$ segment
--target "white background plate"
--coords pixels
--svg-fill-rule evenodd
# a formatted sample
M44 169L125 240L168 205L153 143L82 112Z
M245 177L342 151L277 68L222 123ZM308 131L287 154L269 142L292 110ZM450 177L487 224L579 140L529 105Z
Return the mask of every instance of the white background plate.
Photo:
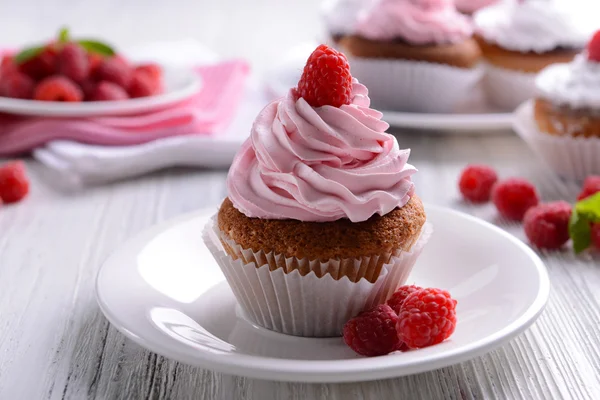
M25 100L0 97L0 112L4 112L18 115L64 117L87 117L113 115L126 115L157 110L187 99L199 91L201 84L201 78L190 69L167 67L163 66L164 77L164 92L158 95L140 98L117 101L69 103L63 102L46 102L31 100Z
M447 114L415 113L381 110L384 114L384 120L393 126L416 129L426 129L435 132L441 132L459 134L486 133L489 131L510 130L512 123L512 113L499 110L487 103L481 87L477 87L472 94L467 103L460 106L456 114ZM293 48L276 63L265 78L267 87L273 95L279 97L285 95L291 87L295 87L299 79L305 63L309 55L318 45L317 43L304 43Z
M311 339L277 334L252 325L240 314L233 296L218 266L202 242L202 229L214 210L198 212L152 228L131 240L109 258L99 271L96 284L97 297L100 307L114 326L134 341L155 352L182 362L226 373L269 380L321 382L363 381L401 376L431 370L464 361L492 350L524 331L542 312L549 295L549 280L543 263L530 248L511 235L481 220L447 209L429 206L427 212L435 232L414 269L408 282L448 289L458 301L458 323L456 331L449 341L429 348L380 357L366 358L358 356L345 346L341 338Z

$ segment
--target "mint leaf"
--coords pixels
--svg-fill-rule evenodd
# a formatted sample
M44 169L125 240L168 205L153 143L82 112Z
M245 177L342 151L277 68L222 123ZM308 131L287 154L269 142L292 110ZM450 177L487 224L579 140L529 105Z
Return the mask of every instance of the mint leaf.
M584 216L589 222L596 223L600 222L600 192L597 193L582 200L578 202L575 206L576 209L579 214Z
M59 31L58 39L60 41L58 42L65 43L70 41L70 36L68 28L64 27Z
M16 55L15 54L14 60L17 64L21 64L27 61L36 57L44 50L44 46L39 46L35 47L27 48L21 51Z
M115 52L109 45L98 41L93 40L89 40L83 39L85 40L79 40L77 41L86 51L104 56L114 56Z
M591 245L591 227L590 222L586 218L579 214L575 206L571 216L569 223L569 234L572 240L573 244L573 248L576 254L580 253L586 249Z

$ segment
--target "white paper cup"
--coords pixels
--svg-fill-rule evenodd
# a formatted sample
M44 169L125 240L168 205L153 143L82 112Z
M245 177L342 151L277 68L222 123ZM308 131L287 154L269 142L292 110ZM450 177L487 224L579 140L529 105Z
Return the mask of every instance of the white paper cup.
M222 270L238 302L248 319L260 326L280 333L308 337L325 337L340 336L344 324L351 318L363 310L384 302L392 295L396 288L404 284L432 231L430 224L425 225L419 238L409 251L400 251L388 257L389 261L384 264L379 275L373 283L364 278L355 283L345 276L339 279L334 279L336 269L340 264L340 260L330 260L326 262L310 261L306 259L288 258L270 253L258 252L243 249L219 230L213 218L204 229L203 239ZM244 256L236 259L225 252L223 243ZM364 258L355 262L356 269L372 260ZM308 268L310 272L304 274Z
M460 104L467 98L480 80L483 74L483 67L468 69L433 63L426 62L392 59L375 59L355 57L348 57L352 75L369 88L369 95L375 108L397 111L433 113L446 113L455 112Z
M483 79L484 89L489 102L494 105L508 111L512 111L525 101L533 97L536 91L535 84L535 79L538 73L528 73L499 67L486 63L485 66L485 75Z
M600 138L593 138L562 136L551 135L540 131L534 118L533 100L529 100L523 104L516 110L513 124L513 128L517 133L548 166L559 176L567 179L581 181L589 175L600 174Z

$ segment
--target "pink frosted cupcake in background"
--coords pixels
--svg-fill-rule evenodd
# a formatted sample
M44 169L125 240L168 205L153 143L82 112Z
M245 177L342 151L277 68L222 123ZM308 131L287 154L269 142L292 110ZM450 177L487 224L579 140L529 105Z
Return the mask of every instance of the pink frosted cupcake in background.
M481 9L496 3L501 0L454 0L456 8L461 12L468 15L471 15L475 12Z
M371 108L367 88L351 76L347 58L333 49L321 44L311 55L296 88L290 89L286 96L267 105L256 118L249 137L234 159L227 178L228 194L213 221L205 229L204 240L217 261L247 317L258 325L282 333L303 336L339 336L345 323L363 310L384 302L405 282L429 236L430 231L422 202L416 194L412 176L417 171L408 161L410 150L400 148L394 136L386 133L389 125L381 120L383 114Z
M477 32L476 37L482 50L486 67L485 88L490 101L500 107L512 111L520 104L533 96L535 92L535 78L541 70L552 64L570 62L585 46L588 39L600 25L600 20L596 17L597 2L584 0L505 0L476 12L474 16Z
M368 87L374 105L381 108L403 111L428 112L452 112L470 93L481 77L482 71L479 65L481 57L480 49L473 37L473 28L470 18L458 12L452 0L381 0L359 16L355 33L341 37L339 47L348 55L354 76Z
M329 37L335 45L341 37L354 34L360 13L367 11L377 0L325 0L322 5L321 11Z

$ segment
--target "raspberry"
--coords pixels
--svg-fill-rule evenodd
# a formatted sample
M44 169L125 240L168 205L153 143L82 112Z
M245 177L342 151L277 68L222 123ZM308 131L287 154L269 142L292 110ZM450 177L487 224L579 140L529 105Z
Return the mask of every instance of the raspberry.
M94 76L99 66L102 62L104 59L104 57L96 53L88 53L87 58L88 56L88 62L90 71L89 72L90 76Z
M85 80L79 84L80 87L84 95L84 99L87 100L91 100L92 96L94 95L97 84L96 82L89 80Z
M593 245L598 249L600 249L600 223L597 223L592 225L591 233L592 241Z
M300 79L298 83L296 91L299 96L303 98L313 107L319 107L327 105L338 107L351 102L352 81L352 77L350 73L350 67L346 58L343 54L325 45L320 45L309 57Z
M116 84L111 82L105 81L101 81L95 88L90 96L90 100L95 101L104 101L123 100L129 98L128 94L123 88Z
M30 77L18 71L13 71L2 75L0 82L0 96L22 99L31 99L33 94L35 83Z
M162 68L157 64L149 63L151 64L144 64L137 66L134 70L135 73L145 73L151 76L152 79L157 82L162 78Z
M388 299L387 304L397 313L399 313L402 305L407 297L412 293L423 288L415 285L405 285L398 288L392 296Z
M29 181L27 177L24 163L21 161L13 161L0 166L0 197L4 203L13 203L21 200L29 193Z
M568 202L561 201L537 205L531 208L525 213L524 220L524 227L525 233L531 243L537 247L543 249L557 249L564 245L569 239L569 231L568 226L572 208Z
M82 82L88 77L90 68L88 57L86 50L77 43L67 43L58 56L58 67L59 73L69 78L75 82Z
M382 304L370 310L363 312L346 323L343 329L343 335L345 343L357 353L364 356L374 356L385 355L400 349L401 343L396 332L396 325L398 318L396 314L388 305Z
M596 62L600 62L600 31L597 31L589 42L587 48L588 60Z
M133 98L145 97L150 96L155 94L159 92L159 87L147 73L138 73L140 72L134 74L129 87L129 95Z
M72 81L68 78L63 76L51 76L41 81L36 87L34 93L34 99L44 101L81 102L84 96L81 89Z
M483 165L468 165L462 172L459 181L459 189L465 199L475 203L486 202L490 199L492 189L498 178L496 172L491 167Z
M15 63L14 64L14 59L13 55L7 54L2 57L2 61L0 63L0 77L3 75L8 75L8 74L16 71L17 67Z
M492 191L492 199L500 214L507 219L521 221L526 211L539 203L539 196L534 185L522 178L510 178L496 184Z
M584 181L583 187L581 192L576 200L581 200L594 194L600 191L600 176L588 176Z
M53 75L57 72L57 64L58 52L56 46L53 44L48 44L40 54L33 58L26 61L19 65L19 69L36 81L38 81L47 77Z
M446 339L454 332L456 324L456 302L447 291L439 289L427 288L414 292L407 297L398 316L397 330L399 338L410 348L420 348L429 346L440 343Z
M132 71L119 57L104 58L97 67L94 74L94 78L98 81L107 81L115 83L125 89L129 87L132 75Z

